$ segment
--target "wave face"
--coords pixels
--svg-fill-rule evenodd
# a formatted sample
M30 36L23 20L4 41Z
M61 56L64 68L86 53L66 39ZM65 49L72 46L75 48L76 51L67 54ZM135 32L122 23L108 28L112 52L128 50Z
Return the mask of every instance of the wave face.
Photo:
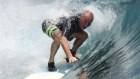
M87 6L90 6L90 10L92 10L95 14L98 10L101 12L100 19L98 15L95 15L95 20L95 21L91 27L95 27L88 30L90 35L90 36L86 44L81 48L80 52L86 53L82 58L67 75L64 76L63 79L85 79L89 78L90 79L139 79L140 77L140 12L139 8L140 6L140 1L136 0L125 0L121 1L107 0L101 0L93 1L83 0L83 3L87 4ZM98 28L102 31L95 32ZM103 30L99 28L102 26Z
M87 77L90 79L136 79L140 78L140 26L140 9L139 11L140 4L140 0L81 0L0 0L0 79L22 79L28 75L34 73L39 72L46 71L47 62L49 58L49 51L52 40L42 33L41 26L42 21L46 18L50 18L55 19L61 16L68 16L72 14L75 14L84 10L91 10L94 14L95 18L91 26L85 30L89 33L89 37L79 50L82 55L81 60L75 64L74 68L67 74L62 79L83 79L87 79L83 77ZM63 61L65 56L63 52L62 47L58 52L56 59L56 63Z

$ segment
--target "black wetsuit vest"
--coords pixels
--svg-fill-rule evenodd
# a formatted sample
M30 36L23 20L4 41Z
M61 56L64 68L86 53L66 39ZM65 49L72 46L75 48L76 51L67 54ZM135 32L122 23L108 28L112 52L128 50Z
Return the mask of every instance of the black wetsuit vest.
M72 16L68 18L64 17L60 18L57 24L56 25L62 32L63 35L70 41L74 38L72 34L75 33L83 31L82 30L79 26L78 24L79 20L79 16L81 15L75 15L77 16Z

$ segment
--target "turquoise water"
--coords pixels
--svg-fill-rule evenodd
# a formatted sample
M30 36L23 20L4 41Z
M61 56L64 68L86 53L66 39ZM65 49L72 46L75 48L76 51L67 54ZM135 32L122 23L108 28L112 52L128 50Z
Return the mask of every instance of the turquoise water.
M43 72L47 70L41 70L46 69L49 56L50 52L49 51L52 39L47 37L41 30L41 24L44 19L47 18L55 19L62 16L70 16L71 14L75 14L80 12L84 10L91 10L94 14L95 18L93 22L90 27L85 30L89 33L89 37L87 40L78 51L83 55L80 61L74 65L73 69L67 74L62 79L79 79L79 76L84 72L89 79L139 79L140 77L140 36L140 9L139 11L140 4L140 0L80 0L0 0L0 79L22 79L29 75L33 73ZM65 61L64 59L65 55L61 47L55 59L56 60L56 64ZM70 41L70 46L72 43ZM59 68L59 64L57 67Z
M109 9L117 16L115 19L114 23L111 25L111 29L103 31L94 35L92 30L88 30L91 35L90 39L88 41L85 46L82 47L84 52L88 51L83 57L81 61L77 63L71 72L64 77L62 78L64 79L68 79L66 78L73 79L78 79L80 75L82 72L86 72L87 77L90 79L139 79L140 77L140 26L140 11L139 9L140 5L140 1L138 0L122 0L124 1L105 0L89 1L83 0L84 3L88 5L96 5L99 7L98 9L103 12ZM110 16L105 19L107 20L113 16ZM98 25L94 26L93 24L93 27L98 27ZM72 77L69 75L73 75ZM77 72L72 72L75 71Z

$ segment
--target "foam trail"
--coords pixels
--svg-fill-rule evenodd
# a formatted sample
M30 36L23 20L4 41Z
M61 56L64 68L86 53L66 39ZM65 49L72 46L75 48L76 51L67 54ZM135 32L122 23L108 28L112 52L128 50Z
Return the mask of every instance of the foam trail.
M47 37L42 31L41 26L42 21L47 18L55 19L61 16L65 16L64 15L68 16L70 14L64 9L59 10L60 5L57 4L58 1L51 1L49 4L48 2L43 4L41 4L42 2L40 4L32 3L32 1L23 0L17 1L19 0L13 0L7 1L9 0L3 0L5 1L0 1L0 47L0 79L22 79L26 76L32 73L39 72L43 71L42 70L42 68L47 71L47 69L46 68L50 52L50 47L52 40L52 39ZM65 56L63 51L62 48L58 51L58 53L56 57L57 62L61 62Z

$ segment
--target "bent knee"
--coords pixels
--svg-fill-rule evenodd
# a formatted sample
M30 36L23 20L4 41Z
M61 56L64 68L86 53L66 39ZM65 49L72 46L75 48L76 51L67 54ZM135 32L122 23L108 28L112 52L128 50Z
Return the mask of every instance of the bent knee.
M86 40L88 37L88 33L84 31L85 32L82 32L80 36L81 36L80 39Z
M72 35L77 39L83 40L81 39L86 40L88 37L88 33L84 31L83 32L75 33Z
M60 29L56 29L53 33L53 38L58 41L60 40L58 40L61 36L62 38L62 33Z
M84 31L83 34L84 38L87 39L88 37L88 33Z

